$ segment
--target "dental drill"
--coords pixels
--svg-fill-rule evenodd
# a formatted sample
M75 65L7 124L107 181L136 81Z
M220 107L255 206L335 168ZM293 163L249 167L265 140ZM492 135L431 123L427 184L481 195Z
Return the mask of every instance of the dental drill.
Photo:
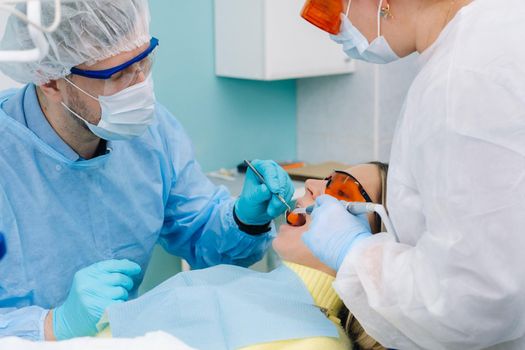
M399 242L399 238L391 221L383 205L373 203L365 202L349 202L341 200L339 202L345 207L348 212L354 215L359 215L373 213L377 213L380 217L385 226L387 232L393 235L397 242ZM304 214L311 215L316 205L312 205L305 208L297 208L292 212L298 214Z

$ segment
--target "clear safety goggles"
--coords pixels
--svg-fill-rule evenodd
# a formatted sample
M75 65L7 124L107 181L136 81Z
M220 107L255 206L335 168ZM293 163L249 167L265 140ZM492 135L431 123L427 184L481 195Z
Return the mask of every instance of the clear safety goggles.
M324 179L327 181L325 191L324 193L333 197L339 200L343 200L349 202L372 202L370 197L361 184L354 176L344 171L335 171L330 176ZM286 215L287 223L292 226L303 226L306 222L306 214L299 214L292 212L287 212Z
M142 73L145 78L151 73L155 58L156 50L159 45L159 40L153 37L150 42L148 49L132 59L118 66L104 70L85 70L74 67L71 70L71 74L88 78L98 81L98 87L96 83L93 89L98 91L92 95L97 95L109 96L117 93L137 83Z

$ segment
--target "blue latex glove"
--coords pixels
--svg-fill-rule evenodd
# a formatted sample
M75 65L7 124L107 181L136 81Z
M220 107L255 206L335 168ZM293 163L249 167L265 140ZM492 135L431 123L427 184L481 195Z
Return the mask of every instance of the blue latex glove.
M266 161L256 160L251 163L264 178L268 186L261 184L259 179L250 168L248 168L244 185L241 195L235 205L235 211L239 220L245 224L250 225L263 225L268 223L278 216L285 212L287 208L273 193L277 193L281 195L288 204L291 200L295 190L292 182L290 178L283 168L273 161Z
M138 275L141 271L141 267L137 264L128 260L110 260L97 263L81 270L75 274L70 292L64 304L54 310L53 321L54 334L57 340L69 339L75 337L96 335L97 330L96 325L106 309L110 304L127 301L129 292L133 287L134 283L131 277Z
M350 250L352 246L357 240L371 236L371 231L366 214L355 216L349 213L345 208L338 200L331 196L325 195L316 198L316 206L312 214L312 221L307 232L302 237L302 239L308 247L319 259L322 262L334 270L338 271L344 259Z

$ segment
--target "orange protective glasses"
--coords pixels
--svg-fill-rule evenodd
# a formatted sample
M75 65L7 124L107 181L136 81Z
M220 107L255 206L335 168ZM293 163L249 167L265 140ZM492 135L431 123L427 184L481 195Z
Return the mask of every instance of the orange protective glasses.
M336 171L324 180L327 180L326 188L324 193L331 196L339 200L343 200L349 202L372 202L371 198L357 179L349 173L342 171ZM303 226L306 222L306 214L299 214L291 212L287 212L286 215L288 224L292 226Z
M344 0L307 0L302 10L301 15L304 19L321 29L331 34L339 34L341 23L340 15L344 12Z

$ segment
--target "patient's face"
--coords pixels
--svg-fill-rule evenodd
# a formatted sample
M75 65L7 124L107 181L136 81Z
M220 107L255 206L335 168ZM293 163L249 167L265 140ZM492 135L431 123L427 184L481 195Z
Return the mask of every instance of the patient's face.
M306 216L306 225L296 227L285 224L280 227L278 235L273 242L273 248L283 260L299 264L313 268L335 276L335 271L331 269L316 258L303 242L301 236L308 230L311 220L311 216ZM380 197L380 191L381 183L379 171L375 165L366 164L360 165L347 169L347 172L354 176L363 186L374 202L378 202ZM326 186L326 181L322 180L307 180L305 184L305 195L297 200L297 207L306 207L315 203L315 199L324 193Z

